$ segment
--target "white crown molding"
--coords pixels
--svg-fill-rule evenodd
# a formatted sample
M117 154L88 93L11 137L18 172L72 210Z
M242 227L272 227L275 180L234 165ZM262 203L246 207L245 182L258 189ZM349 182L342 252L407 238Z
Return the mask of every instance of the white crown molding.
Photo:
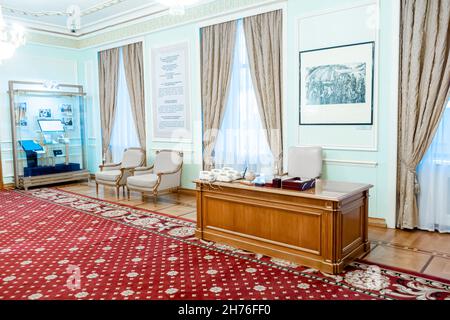
M45 33L58 36L68 36L74 39L81 39L85 37L99 34L106 31L111 31L124 26L137 23L159 17L168 14L169 9L156 1L149 1L149 3L100 19L94 22L82 24L82 28L74 33L69 31L65 25L42 22L21 16L4 13L5 20L12 22L16 22L21 24L31 31ZM186 6L186 8L191 8L200 5L204 5L215 0L200 0L199 2L193 5ZM98 12L104 9L102 9L95 11ZM92 9L89 8L83 11Z
M74 33L69 31L65 25L38 21L35 19L26 18L25 16L8 14L9 13L3 13L5 20L18 23L31 30L40 32L44 32L59 36L64 35L74 38L78 38L88 34L106 29L112 26L116 26L131 21L136 22L137 19L148 18L157 13L168 11L167 8L155 1L151 1L144 5L127 10L98 20L94 22L83 24L81 30ZM93 12L95 13L110 7L106 7ZM90 11L93 8L89 8L84 11Z
M5 20L12 23L17 23L23 26L28 30L44 33L56 35L61 36L65 35L74 38L75 35L70 33L67 29L60 26L60 25L36 21L20 17L4 15Z
M138 20L153 16L162 12L167 12L167 8L157 3L150 3L145 5L122 12L99 20L95 22L82 25L82 29L80 34L78 36L80 37L91 33L96 32L132 21L134 23L138 22Z
M265 8L268 6L283 3L287 3L287 0L259 0L259 2L228 9L227 10L205 16L198 17L172 24L168 24L151 30L146 30L142 32L130 34L126 37L122 37L120 41L116 39L105 41L96 41L91 44L82 43L79 49L86 49L102 47L112 47L119 42L127 41L131 39L139 38L150 34L172 29L186 25L203 23L206 21L210 21L227 17L226 19L230 19L231 16L239 17L241 12L247 11L262 7ZM169 15L168 10L164 12L158 13L149 18L144 18L140 20L126 23L111 27L104 31L101 31L79 37L77 40L89 40L96 37L125 27L137 25L142 22L146 22L155 19ZM218 0L203 0L199 5L204 5L214 2ZM189 8L195 7L195 5L186 7Z
M121 41L128 41L131 39L140 38L149 34L166 30L192 23L194 24L213 19L235 14L243 10L247 10L278 3L286 3L288 0L253 0L243 1L242 5L232 6L228 9L206 15L202 14L197 15L192 13L196 11L198 6L199 12L207 12L209 3L212 5L219 0L201 0L197 4L186 6L187 11L188 19L175 19L168 17L169 22L155 28L143 29L143 24L149 23L153 20L158 19L165 19L164 17L169 16L169 9L164 9L159 12L152 13L142 17L133 19L114 25L109 25L103 29L84 34L73 34L66 31L61 32L57 30L53 31L45 30L53 25L43 24L38 25L32 22L27 28L27 42L40 45L46 45L54 47L67 48L75 50L82 50L115 44L119 41L118 37L114 36L117 32L121 33L120 37ZM128 28L134 28L136 26L136 30L126 30L124 35L122 31Z
M85 35L103 30L132 21L135 23L140 19L146 18L150 18L155 14L168 11L168 9L153 0L147 4L103 18L91 23L82 24L82 28L75 33L70 32L65 25L42 22L36 20L8 14L4 14L5 20L19 23L31 30L61 36L68 36L72 38L79 38Z

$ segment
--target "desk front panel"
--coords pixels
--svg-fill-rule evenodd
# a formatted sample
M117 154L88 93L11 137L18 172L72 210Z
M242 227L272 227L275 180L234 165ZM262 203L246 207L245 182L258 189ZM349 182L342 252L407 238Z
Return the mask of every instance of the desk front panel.
M264 193L255 191L224 187L218 188L206 185L197 185L198 221L197 236L203 239L224 243L255 252L291 261L332 273L340 272L352 259L368 249L367 232L367 193L363 192L341 202L337 202L306 198L288 196L275 193Z

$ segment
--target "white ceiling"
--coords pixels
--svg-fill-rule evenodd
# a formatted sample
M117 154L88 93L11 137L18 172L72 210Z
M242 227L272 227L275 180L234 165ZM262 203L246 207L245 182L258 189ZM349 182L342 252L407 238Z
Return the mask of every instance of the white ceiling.
M78 5L82 12L88 9L110 2L109 0L0 0L0 5L4 6L3 13L5 19L22 23L25 27L35 30L69 35L78 37L125 23L147 18L159 14L166 13L168 9L154 0L117 0L115 4L90 14L82 16L81 21L81 30L74 34L69 31L66 26L66 16L42 16L38 17L8 12L7 7L34 13L55 11L56 12L65 12L70 5ZM208 2L208 0L200 0L197 5L203 2Z

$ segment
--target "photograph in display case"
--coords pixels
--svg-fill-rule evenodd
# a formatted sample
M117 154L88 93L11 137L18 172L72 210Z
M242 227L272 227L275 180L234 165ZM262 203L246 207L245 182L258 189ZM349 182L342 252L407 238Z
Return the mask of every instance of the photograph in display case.
M72 115L73 110L72 109L72 105L70 104L62 104L60 109L61 111L61 113L63 113L67 115Z
M73 118L71 117L64 117L63 116L62 121L66 128L66 130L72 130L73 128Z
M27 103L23 102L22 103L18 103L16 106L16 112L15 116L16 126L20 126L24 127L28 125L27 116Z
M52 112L50 108L46 108L44 109L40 109L39 112L39 118L51 118L52 116Z

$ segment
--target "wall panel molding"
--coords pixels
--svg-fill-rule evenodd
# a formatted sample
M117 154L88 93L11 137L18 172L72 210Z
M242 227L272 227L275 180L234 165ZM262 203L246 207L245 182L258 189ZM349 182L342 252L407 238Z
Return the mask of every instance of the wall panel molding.
M377 168L378 166L378 162L370 161L350 160L334 159L330 159L328 158L323 160L323 161L325 165L344 166L356 166L360 167Z

